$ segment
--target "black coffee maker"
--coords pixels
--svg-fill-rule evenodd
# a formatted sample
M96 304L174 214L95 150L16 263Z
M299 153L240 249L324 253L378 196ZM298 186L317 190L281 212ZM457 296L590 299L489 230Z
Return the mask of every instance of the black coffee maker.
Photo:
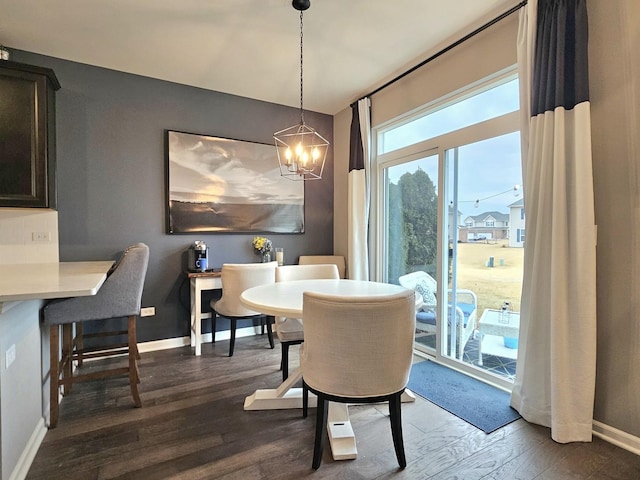
M197 241L189 248L189 270L194 271L205 272L208 268L208 256L209 250L204 241Z

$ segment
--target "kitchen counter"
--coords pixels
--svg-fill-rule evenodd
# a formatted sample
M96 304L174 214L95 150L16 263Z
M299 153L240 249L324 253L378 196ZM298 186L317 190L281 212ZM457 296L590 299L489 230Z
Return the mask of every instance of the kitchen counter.
M35 452L45 436L48 402L44 403L49 391L49 370L44 359L49 359L48 328L41 329L41 311L48 299L95 295L104 283L113 261L90 261L86 262L56 262L5 264L0 265L0 479L25 478L31 461L31 453Z
M65 262L45 263L0 265L0 312L2 312L2 303L27 300L60 298L95 295L106 279L106 275L114 261L88 261L86 262Z

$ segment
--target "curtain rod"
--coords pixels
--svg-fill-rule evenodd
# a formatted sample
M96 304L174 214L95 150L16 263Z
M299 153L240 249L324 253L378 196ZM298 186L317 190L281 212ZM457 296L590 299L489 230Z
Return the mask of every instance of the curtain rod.
M507 11L486 23L433 55L406 71L369 93L361 97L350 105L352 107L359 101L365 98L372 96L413 72L464 42L478 34L491 26L527 5L527 0L524 0Z

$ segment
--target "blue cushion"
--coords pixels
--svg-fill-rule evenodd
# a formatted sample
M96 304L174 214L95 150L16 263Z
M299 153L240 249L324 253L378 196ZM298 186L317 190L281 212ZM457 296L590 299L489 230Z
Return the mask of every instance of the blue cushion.
M431 311L421 311L416 313L416 320L419 322L434 325L436 324L435 313ZM458 303L458 307L462 310L464 318L464 327L466 328L470 315L474 312L476 308L474 304L464 303Z
M475 311L476 307L474 304L464 303L458 303L457 306L462 310L464 317L464 326L466 327L468 322L469 316Z
M434 325L436 324L435 319L436 319L435 314L434 312L428 311L426 312L422 311L418 311L416 315L416 320L419 322Z

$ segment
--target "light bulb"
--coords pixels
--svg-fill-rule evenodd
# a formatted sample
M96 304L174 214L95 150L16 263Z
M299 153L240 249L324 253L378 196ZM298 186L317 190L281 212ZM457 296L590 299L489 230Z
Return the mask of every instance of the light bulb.
M288 162L290 161L292 157L292 153L290 148L288 146L285 152L285 157Z
M305 167L309 159L309 156L307 151L304 151L302 154L302 163Z
M318 159L320 157L320 153L318 148L316 147L315 146L312 152L312 157L314 161Z
M295 152L296 152L296 156L300 157L303 152L302 142L297 144Z

